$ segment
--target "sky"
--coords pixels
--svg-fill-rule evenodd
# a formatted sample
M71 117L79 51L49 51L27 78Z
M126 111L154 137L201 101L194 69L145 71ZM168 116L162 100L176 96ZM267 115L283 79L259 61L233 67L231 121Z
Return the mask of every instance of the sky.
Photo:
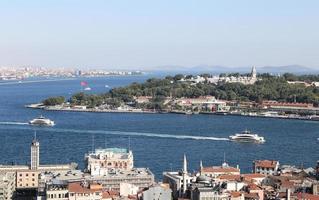
M43 1L29 0L0 0L0 66L17 66L21 65L110 68L152 68L157 69L163 66L172 66L172 68L180 66L218 65L229 66L276 66L298 64L319 69L319 0L164 0L47 0Z

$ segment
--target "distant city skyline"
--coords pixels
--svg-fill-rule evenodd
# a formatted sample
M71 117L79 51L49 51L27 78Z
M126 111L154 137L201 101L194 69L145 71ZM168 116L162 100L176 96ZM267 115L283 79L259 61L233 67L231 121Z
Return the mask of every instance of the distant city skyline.
M255 1L251 0L235 1L228 0L222 1L213 0L191 1L170 1L166 0L154 2L144 0L130 1L126 0L90 1L79 0L61 1L6 1L0 2L0 21L1 25L0 40L0 66L35 66L52 67L120 69L161 69L164 65L173 70L179 66L191 68L197 66L215 66L250 67L298 65L319 69L318 53L319 49L319 29L317 25L319 18L318 8L319 2L314 0L303 1L291 0L281 0Z

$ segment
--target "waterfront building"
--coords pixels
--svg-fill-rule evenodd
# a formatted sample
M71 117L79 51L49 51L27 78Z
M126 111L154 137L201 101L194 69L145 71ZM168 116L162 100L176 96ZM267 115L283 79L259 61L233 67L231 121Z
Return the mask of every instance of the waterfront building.
M197 107L201 110L203 111L218 112L225 112L229 111L230 107L228 106L226 101L218 100L213 96L200 96L202 97L194 98L182 98L175 100L175 104L176 104L185 108L186 107Z
M257 160L253 162L253 171L254 173L258 173L268 175L274 175L278 174L279 166L279 161L269 160Z
M16 174L13 172L0 172L0 200L10 200L13 198L16 187L15 178Z
M134 167L133 160L133 155L132 151L126 149L114 148L108 148L106 149L96 149L95 152L90 153L85 156L86 164L88 172L93 176L102 176L107 174L108 169L115 169L130 170Z

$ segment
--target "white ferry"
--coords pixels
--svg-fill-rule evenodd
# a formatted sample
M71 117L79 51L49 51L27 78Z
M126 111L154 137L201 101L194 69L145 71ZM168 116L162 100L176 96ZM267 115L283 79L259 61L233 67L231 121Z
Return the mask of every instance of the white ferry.
M33 120L29 121L29 124L33 125L46 126L53 126L55 125L54 121L50 120L51 119L46 118L41 115L42 116L37 117L39 118L31 119Z
M234 135L229 136L229 137L231 141L244 142L249 142L260 143L264 143L265 141L264 137L258 136L258 134L255 134L247 130L244 131L240 133L238 133Z

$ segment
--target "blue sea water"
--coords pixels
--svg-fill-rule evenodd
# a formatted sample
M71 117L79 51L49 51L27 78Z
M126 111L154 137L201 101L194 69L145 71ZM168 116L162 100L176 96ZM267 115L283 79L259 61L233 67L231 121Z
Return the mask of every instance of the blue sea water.
M27 104L38 102L47 97L61 95L68 97L72 94L81 90L79 81L86 80L92 89L91 93L99 93L108 91L105 85L112 87L124 86L134 82L142 82L150 76L128 76L124 77L113 77L63 80L55 81L40 81L4 84L0 82L0 136L1 140L0 151L0 163L5 164L17 163L22 164L29 163L30 149L30 144L36 130L40 145L40 163L44 164L53 163L60 163L77 162L81 168L84 168L84 154L96 147L120 147L132 149L136 167L149 167L154 173L157 179L161 179L163 170L179 170L182 166L183 153L187 155L190 170L197 170L202 159L204 166L213 165L220 165L223 161L225 152L226 160L230 165L239 165L243 172L250 172L252 168L252 161L256 159L274 159L286 164L301 165L308 167L313 167L318 159L318 152L319 122L292 120L209 115L148 114L120 113L100 113L56 112L30 109L23 107ZM266 144L246 144L227 141L228 136L247 128L258 133L266 138ZM56 126L51 128L33 127L23 123L42 114L56 122Z

